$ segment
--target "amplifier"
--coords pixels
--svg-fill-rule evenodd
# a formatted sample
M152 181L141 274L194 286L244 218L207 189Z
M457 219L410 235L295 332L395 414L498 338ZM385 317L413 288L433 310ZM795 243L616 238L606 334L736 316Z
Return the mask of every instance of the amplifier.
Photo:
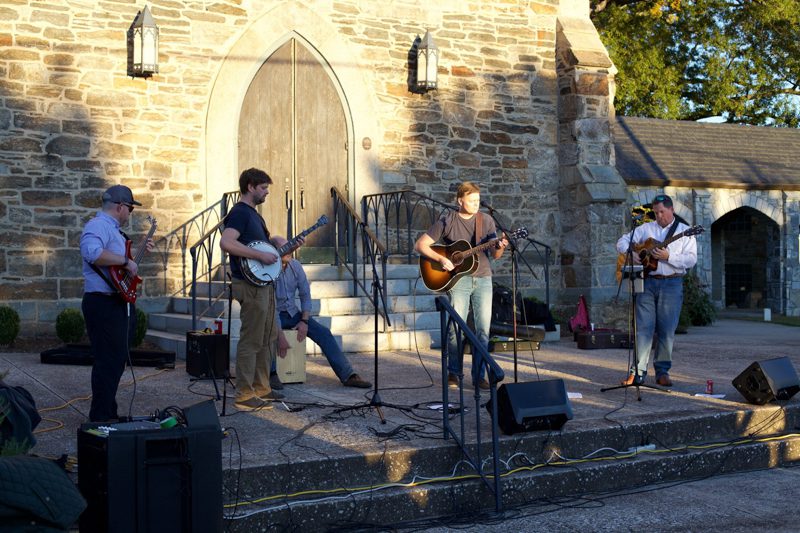
M186 370L188 374L200 378L223 378L229 376L229 334L218 334L195 331L188 331L186 339Z
M169 429L152 428L148 425L116 424L105 425L93 423L82 425L78 431L78 486L88 505L80 518L80 533L108 532L121 533L178 532L215 533L221 531L223 526L221 449L222 431L213 427L176 427Z

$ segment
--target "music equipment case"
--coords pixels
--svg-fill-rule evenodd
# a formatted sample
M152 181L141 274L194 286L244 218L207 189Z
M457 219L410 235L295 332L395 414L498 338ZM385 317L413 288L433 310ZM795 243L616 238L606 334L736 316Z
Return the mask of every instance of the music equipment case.
M617 329L597 329L593 330L576 332L574 336L578 348L587 350L594 349L605 349L628 348L628 333Z

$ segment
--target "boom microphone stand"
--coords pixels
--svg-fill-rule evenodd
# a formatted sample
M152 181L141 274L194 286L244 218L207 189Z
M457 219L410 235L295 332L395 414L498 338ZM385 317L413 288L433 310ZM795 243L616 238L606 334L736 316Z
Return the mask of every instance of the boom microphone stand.
M518 382L518 350L517 339L518 335L517 328L517 285L518 263L518 249L514 239L508 239L511 256L511 278L512 300L512 335L513 355L514 383ZM489 214L495 222L497 228L507 236L511 233L504 227L495 215L496 210L485 202L481 202L481 205L486 208Z

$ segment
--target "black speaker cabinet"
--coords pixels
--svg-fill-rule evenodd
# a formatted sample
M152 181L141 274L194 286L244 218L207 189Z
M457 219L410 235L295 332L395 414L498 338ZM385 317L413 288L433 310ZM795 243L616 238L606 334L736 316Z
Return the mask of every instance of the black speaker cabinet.
M229 336L225 334L211 334L193 331L188 331L186 339L186 370L188 374L200 378L221 378L229 376Z
M774 400L786 401L800 391L800 380L797 373L788 357L782 357L767 360L754 362L732 381L733 385L745 398L748 402L759 405L763 405Z
M568 398L565 385L562 379L503 384L497 390L498 412L498 425L505 434L511 434L528 431L547 430L558 430L569 420L573 418L572 408ZM487 409L491 413L491 401L487 405Z
M210 427L176 427L169 429L151 428L142 423L143 429L135 429L136 422L122 425L120 429L106 433L97 429L100 424L83 424L78 431L78 486L88 505L79 520L80 533L109 532L120 533L201 532L216 533L222 531L223 523L222 503L221 430Z

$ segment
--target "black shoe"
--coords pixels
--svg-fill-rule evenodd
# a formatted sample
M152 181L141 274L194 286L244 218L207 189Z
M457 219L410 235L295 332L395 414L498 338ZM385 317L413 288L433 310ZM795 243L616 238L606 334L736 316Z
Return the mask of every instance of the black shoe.
M274 390L283 390L284 388L283 384L280 379L276 372L275 374L271 374L269 379L270 385L270 387Z
M368 388L373 387L371 383L362 379L358 374L353 374L342 384L347 387L364 388Z

